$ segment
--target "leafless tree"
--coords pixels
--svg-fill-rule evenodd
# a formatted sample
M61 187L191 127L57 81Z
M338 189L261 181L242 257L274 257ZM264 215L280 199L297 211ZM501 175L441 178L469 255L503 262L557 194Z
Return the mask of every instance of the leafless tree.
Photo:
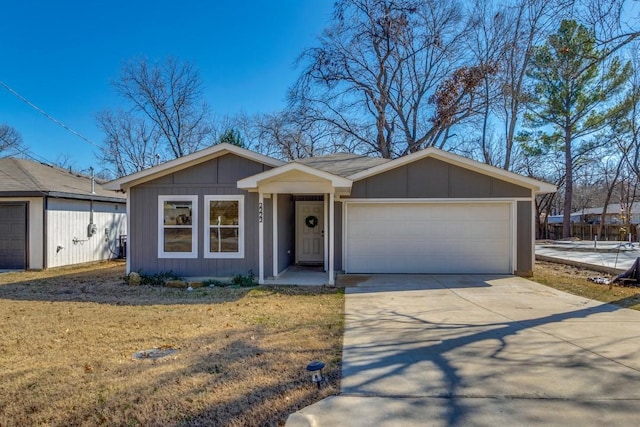
M502 89L500 96L501 101L497 116L501 118L504 128L504 157L502 167L508 170L512 168L512 157L519 123L526 106L527 97L526 92L527 79L526 75L531 63L531 55L533 47L541 41L556 24L558 15L566 12L567 8L571 8L572 0L518 0L504 10L507 40L497 76L498 84Z
M255 128L257 140L266 146L270 155L287 160L310 157L316 154L315 151L314 141L305 133L300 123L292 120L291 113L287 112L280 112L278 113L266 114L255 117Z
M244 114L239 114L229 120L233 128L241 130L248 147L254 150L273 157L285 160L292 160L320 155L330 152L340 151L340 147L332 144L328 141L336 141L333 136L329 134L329 130L320 123L315 121L310 121L297 110L289 109L282 111L248 116Z
M98 119L99 124L106 136L102 151L102 159L114 168L115 175L119 177L140 171L168 159L163 148L161 140L161 134L156 126L151 125L145 120L130 113L124 112L113 113L108 110L99 114Z
M98 115L98 123L105 133L106 137L103 157L113 165L117 175L134 172L151 165L158 157L162 160L177 158L191 153L213 142L213 128L207 105L203 99L203 85L197 70L193 65L187 62L180 62L174 58L168 58L163 64L150 64L146 59L138 59L125 63L119 77L113 84L117 92L130 106L129 111L119 112L106 111Z
M577 0L575 7L575 19L592 30L598 37L598 44L610 54L614 54L618 50L624 47L640 36L640 16L628 12L633 8L632 4L638 0Z
M326 123L349 138L357 150L364 153L375 153L386 158L401 156L428 146L445 144L451 128L475 113L478 84L483 70L467 63L462 52L462 36L467 26L458 1L442 0L425 1L399 0L339 0L336 5L333 21L320 37L319 46L305 51L300 59L305 66L301 76L291 92L292 103L305 109L308 119Z
M471 156L482 159L487 164L496 165L497 159L496 152L503 152L501 145L498 141L501 139L491 124L493 118L496 105L502 90L498 75L510 43L509 31L512 24L504 8L492 0L475 0L469 4L470 27L466 39L466 45L476 64L484 70L480 85L480 115L476 127L479 128L478 155ZM470 152L476 151L471 147Z
M526 91L527 82L526 73L530 65L532 47L543 39L555 24L560 13L572 8L573 0L518 0L506 3L493 0L475 0L465 13L470 17L470 25L465 40L474 64L483 70L480 88L479 117L465 134L478 134L474 147L467 148L468 152L475 153L474 157L487 163L513 170L513 153L517 149L516 138L520 121L527 102Z
M0 157L13 156L21 153L25 148L22 137L18 131L14 128L5 124L0 124Z
M564 182L564 176L562 163L555 154L549 151L542 151L535 153L529 153L522 157L522 173L533 178L552 183L561 189ZM549 238L548 232L548 217L557 213L555 208L556 202L562 195L558 193L548 193L537 196L535 202L535 212L536 238Z

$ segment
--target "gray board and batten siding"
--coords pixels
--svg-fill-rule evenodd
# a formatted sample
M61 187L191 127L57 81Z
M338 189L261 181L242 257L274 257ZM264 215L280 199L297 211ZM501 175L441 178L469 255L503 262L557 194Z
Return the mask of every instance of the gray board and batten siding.
M354 182L349 196L343 199L414 199L477 199L532 199L532 190L497 178L460 167L437 159L427 157ZM533 270L532 202L528 200L518 200L516 204L516 260L517 268L515 273L519 275L530 276Z
M295 226L295 202L290 194L280 194L277 199L278 207L278 269L280 273L295 262ZM265 224L265 232L272 229L271 224ZM269 255L272 252L268 251ZM266 256L267 251L264 252ZM266 266L266 268L272 268Z
M154 272L171 272L180 276L221 277L247 273L251 270L258 275L258 194L237 189L238 180L270 170L272 166L229 153L130 188L130 232L129 239L131 271ZM427 157L353 182L350 196L342 199L395 199L428 201L428 199L515 200L516 211L514 218L516 222L515 251L516 274L529 275L533 269L532 212L532 190L492 176L477 172L436 159ZM206 219L204 201L206 195L244 195L244 259L217 259L204 257L204 227ZM186 195L198 197L198 224L194 224L198 241L197 258L158 258L158 199L160 195ZM264 237L264 276L273 276L272 265L273 234L272 207L274 202L278 204L278 268L281 272L292 263L295 250L295 201L291 194L280 194L275 198L265 198L263 207ZM342 271L343 227L343 202L335 202L335 271Z
M193 277L199 276L210 277L227 277L239 274L247 275L251 269L257 276L258 256L258 194L237 189L237 180L272 169L271 167L233 154L226 154L219 157L132 187L130 191L130 234L129 238L131 270L142 272L172 272L178 276ZM245 256L241 259L220 259L204 258L204 226L206 218L204 200L206 195L244 195L244 234ZM158 199L159 195L198 195L198 224L194 224L198 241L197 258L158 258ZM264 204L265 258L266 273L271 274L271 229L271 199L266 199Z
M425 158L355 182L354 181L349 198L450 198L498 198L531 197L531 190L493 177L476 172L432 158Z

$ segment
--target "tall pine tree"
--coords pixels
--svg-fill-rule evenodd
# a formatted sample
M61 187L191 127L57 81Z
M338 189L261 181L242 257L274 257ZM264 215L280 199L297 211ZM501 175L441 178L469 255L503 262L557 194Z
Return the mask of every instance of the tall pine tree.
M588 136L606 128L626 115L631 107L631 100L629 94L623 94L632 71L630 63L623 64L618 57L612 57L597 48L595 34L573 20L563 20L557 33L549 36L547 44L534 48L531 66L528 76L533 79L534 85L533 91L529 104L529 110L525 117L529 126L541 129L539 142L548 147L557 147L564 152L565 182L563 229L563 237L571 237L570 215L572 210L573 184L573 167L577 159L584 151Z

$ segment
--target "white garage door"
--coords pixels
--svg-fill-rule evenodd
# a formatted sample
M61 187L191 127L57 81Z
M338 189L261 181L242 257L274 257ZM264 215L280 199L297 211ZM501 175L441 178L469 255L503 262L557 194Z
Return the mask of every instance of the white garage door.
M510 203L472 203L456 204L434 203L397 203L391 204L349 203L346 209L346 259L345 272L350 273L491 273L512 274L512 224Z

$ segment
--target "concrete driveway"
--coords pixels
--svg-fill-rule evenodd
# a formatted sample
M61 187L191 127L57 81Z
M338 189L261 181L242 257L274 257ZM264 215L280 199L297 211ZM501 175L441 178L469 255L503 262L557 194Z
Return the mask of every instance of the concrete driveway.
M623 309L563 293L521 278L508 276L443 276L375 275L347 290L341 395L327 398L290 416L286 426L372 426L545 425L638 425L640 421L640 312Z

